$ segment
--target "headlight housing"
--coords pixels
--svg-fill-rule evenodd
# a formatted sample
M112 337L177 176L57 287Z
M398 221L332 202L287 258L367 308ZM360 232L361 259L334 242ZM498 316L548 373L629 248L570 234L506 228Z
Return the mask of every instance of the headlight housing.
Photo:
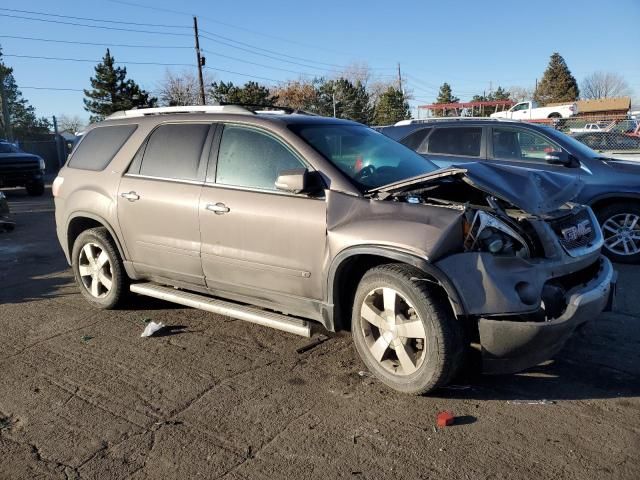
M39 159L39 169L43 171L46 169L46 165L44 159L40 158Z
M465 230L466 235L464 245L466 251L484 251L489 252L495 255L509 255L524 258L530 258L530 250L524 238L513 228L506 223L494 216L484 211L478 210L475 214L472 221L466 225Z

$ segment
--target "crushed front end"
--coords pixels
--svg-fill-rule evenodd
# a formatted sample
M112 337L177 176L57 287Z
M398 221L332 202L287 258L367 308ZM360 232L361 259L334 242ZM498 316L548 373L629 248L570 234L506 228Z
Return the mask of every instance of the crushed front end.
M527 202L527 194L517 198L514 190L502 196L495 180L489 189L484 178L460 169L447 176L441 173L427 182L414 182L406 188L384 192L395 200L449 208L458 208L464 211L463 228L458 241L460 249L430 260L448 279L458 292L468 323L476 328L474 344L481 349L484 373L512 373L535 365L554 356L579 325L598 316L607 307L615 280L615 273L609 260L599 254L604 240L597 220L589 207L570 203L567 198L556 197L555 203L541 204L544 194L528 195L536 200ZM542 183L535 173L528 173L531 187ZM543 179L562 185L562 179L549 176ZM566 196L572 196L575 189L566 187ZM490 173L483 166L482 175Z

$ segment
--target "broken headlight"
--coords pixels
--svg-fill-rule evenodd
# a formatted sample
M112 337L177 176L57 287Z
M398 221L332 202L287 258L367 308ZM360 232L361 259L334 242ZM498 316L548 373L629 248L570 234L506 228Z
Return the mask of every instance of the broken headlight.
M506 223L492 215L480 210L475 212L472 221L465 226L465 234L464 247L466 251L485 251L497 255L512 255L527 259L530 255L529 247L523 237L513 228Z

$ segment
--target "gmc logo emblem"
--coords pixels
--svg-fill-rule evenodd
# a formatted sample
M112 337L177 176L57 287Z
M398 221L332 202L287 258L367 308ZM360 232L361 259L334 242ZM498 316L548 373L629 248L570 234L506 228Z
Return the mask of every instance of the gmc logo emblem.
M589 220L584 220L576 225L562 230L561 232L565 241L575 241L582 237L587 235L591 233L592 229L591 224Z

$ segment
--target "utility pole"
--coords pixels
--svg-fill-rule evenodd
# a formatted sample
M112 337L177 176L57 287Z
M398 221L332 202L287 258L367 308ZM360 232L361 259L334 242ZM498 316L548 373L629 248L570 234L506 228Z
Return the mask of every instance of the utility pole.
M404 96L404 91L402 82L401 69L399 61L397 65L398 73L398 81L399 89L402 93Z
M56 147L57 165L57 171L61 168L64 162L64 157L62 141L61 137L59 133L58 125L56 116L54 115L52 118L53 121L54 133L55 134L54 139Z
M200 91L200 99L201 105L205 105L206 103L203 76L202 72L202 68L205 63L205 57L201 56L199 41L197 18L198 17L194 16L193 21L195 40L195 47L197 60L198 72Z

